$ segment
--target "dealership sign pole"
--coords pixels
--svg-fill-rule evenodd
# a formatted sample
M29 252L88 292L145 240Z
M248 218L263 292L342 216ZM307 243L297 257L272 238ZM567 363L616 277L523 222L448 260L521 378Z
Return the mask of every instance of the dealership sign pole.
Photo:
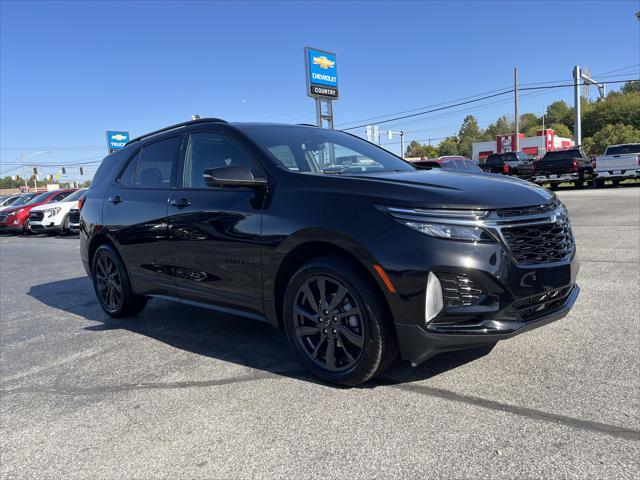
M337 62L336 54L329 52L309 47L304 47L305 59L306 83L307 95L315 99L316 109L316 123L319 127L323 127L326 119L328 128L333 129L334 123L332 101L339 98L338 85Z

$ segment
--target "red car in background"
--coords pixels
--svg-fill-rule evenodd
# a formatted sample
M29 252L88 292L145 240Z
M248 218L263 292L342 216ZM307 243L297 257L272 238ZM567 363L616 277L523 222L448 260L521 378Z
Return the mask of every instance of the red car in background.
M28 203L0 212L0 232L28 233L29 213L33 207L41 205L60 201L76 190L74 189L61 189L42 193L34 197Z

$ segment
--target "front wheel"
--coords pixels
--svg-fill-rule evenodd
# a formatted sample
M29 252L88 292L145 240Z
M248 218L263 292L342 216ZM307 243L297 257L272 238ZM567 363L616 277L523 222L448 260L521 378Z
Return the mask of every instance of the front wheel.
M295 273L288 286L283 305L284 326L290 344L304 366L319 378L334 383L352 386L365 382L386 369L397 357L397 345L386 309L375 290L370 279L344 259L332 256L315 259L307 263Z
M100 304L105 313L115 318L121 318L135 315L141 312L146 305L148 298L133 293L125 266L116 250L111 246L106 244L99 246L94 255L92 266L94 288Z

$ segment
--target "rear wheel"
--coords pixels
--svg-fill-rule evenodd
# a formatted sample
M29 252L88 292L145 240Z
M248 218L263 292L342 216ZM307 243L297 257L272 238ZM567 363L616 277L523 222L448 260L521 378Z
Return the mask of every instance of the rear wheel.
M578 180L575 182L574 183L574 187L577 189L583 188L584 184L584 172L579 172L578 176Z
M141 312L146 305L148 298L133 293L125 266L119 255L112 246L106 244L99 246L94 255L92 266L94 288L102 309L109 315L115 318L121 318L135 315Z
M307 263L293 276L286 291L283 308L285 330L291 346L305 367L318 377L329 382L352 386L365 382L388 367L397 356L397 345L387 317L387 310L372 286L370 280L348 262L339 257L323 257Z
M594 182L596 188L604 188L605 184L605 183L604 179L595 179Z
M618 187L620 184L620 180L618 179L614 179L613 181L612 179L612 184L614 187Z
M550 185L550 190L553 190L554 191L558 189L558 184L553 183L551 184Z

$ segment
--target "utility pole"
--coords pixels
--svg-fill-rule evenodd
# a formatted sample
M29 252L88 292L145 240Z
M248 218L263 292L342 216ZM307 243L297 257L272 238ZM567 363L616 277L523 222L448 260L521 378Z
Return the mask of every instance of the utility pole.
M574 80L574 135L576 147L581 145L581 107L579 86L581 74L580 67L578 66L574 66L573 74Z
M606 94L606 85L603 83L599 83L592 79L589 75L582 72L580 66L574 66L573 74L574 80L574 134L576 147L581 145L581 115L580 88L579 90L581 79L585 84L596 85L598 88L598 92L601 100L605 98Z
M391 130L388 130L387 133L388 139L391 140L393 139L393 135L396 134L400 136L400 143L401 153L400 157L404 159L405 154L404 147L404 131L400 130L399 132L395 132Z
M77 167L74 167L75 184L74 188L78 188L78 172Z
M21 155L21 161L23 165L23 171L25 187L25 188L28 193L28 185L26 171L25 159L24 152L22 152Z
M518 72L517 67L514 67L514 93L515 127L515 150L516 152L520 151L519 130L519 125L518 102Z

